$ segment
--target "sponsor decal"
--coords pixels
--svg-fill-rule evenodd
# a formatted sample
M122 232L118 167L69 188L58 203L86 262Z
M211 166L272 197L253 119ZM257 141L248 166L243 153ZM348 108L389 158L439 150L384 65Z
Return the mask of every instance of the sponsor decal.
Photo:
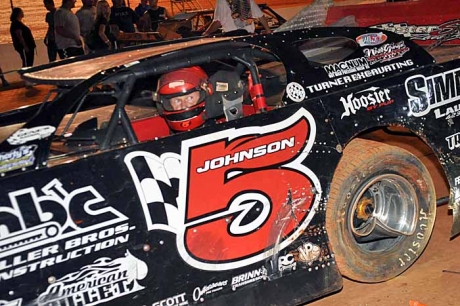
M193 298L194 302L199 301L203 302L205 296L219 291L223 290L226 285L227 287L228 281L229 280L225 280L223 281L215 282L205 286L201 287L196 287L193 291Z
M387 35L381 32L379 33L369 33L361 35L356 38L356 42L362 47L367 46L375 46L384 43L387 39Z
M278 259L278 268L280 272L288 271L292 271L296 270L296 267L297 263L296 263L294 255L290 253L286 254L288 255L280 256Z
M308 243L304 243L304 244L297 248L298 254L298 261L306 263L310 263L318 259L321 253L321 249L319 246L309 242Z
M341 77L333 80L320 83L312 85L306 87L309 91L311 93L323 91L339 86L342 86L346 84L367 79L376 76L380 77L384 74L389 73L400 70L404 68L413 66L414 64L412 60L405 60L405 61L389 64L379 67L374 68L367 70L362 71Z
M302 109L286 120L274 124L230 129L183 141L181 145L181 154L165 153L159 156L143 151L131 152L124 159L131 174L142 205L148 230L165 230L176 234L178 251L183 260L195 268L212 271L228 270L246 266L273 256L275 241L270 233L279 218L279 213L288 204L286 199L292 190L305 190L305 194L295 193L292 200L296 204L292 210L293 216L280 233L281 240L277 246L281 250L291 244L305 229L315 213L313 208L318 205L322 191L317 176L301 163L309 154L315 140L316 126L312 114Z
M171 297L167 298L163 300L153 303L152 306L181 306L190 305L185 297L186 294L184 293Z
M391 43L385 44L379 47L371 48L366 48L362 50L366 58L370 65L373 65L377 63L386 62L402 57L405 53L409 51L409 48L405 45L404 41L396 43Z
M393 103L394 101L390 96L390 89L382 89L378 87L371 87L356 93L351 93L345 97L341 97L340 100L343 104L344 108L344 112L342 113L341 118L342 119L356 113L359 110L363 108L369 111L379 107L386 106Z
M26 143L30 141L42 139L48 137L55 131L55 127L47 125L48 126L41 126L30 128L22 128L17 131L7 139L8 143L12 145L18 145Z
M261 280L265 280L268 278L268 274L267 270L263 265L261 268L248 272L235 276L232 279L231 286L234 291L238 288L245 285L260 281Z
M448 148L451 150L453 150L460 147L460 133L456 133L456 134L451 135L445 138L448 144Z
M324 68L327 73L329 78L333 78L338 77L349 74L370 69L370 65L367 59L363 57L349 60L324 66Z
M289 98L295 102L302 102L306 97L306 95L305 90L303 86L296 82L292 82L288 84L286 88L286 92Z
M458 177L455 177L454 182L455 182L455 186L456 186L460 185L460 176L456 176Z
M405 83L406 92L409 98L408 103L410 112L409 114L415 117L419 117L427 115L433 109L437 119L442 118L450 119L459 115L460 115L460 105L456 105L452 107L440 108L443 106L459 100L460 94L460 68L459 68L442 73L427 77L423 75L416 75L408 78Z
M97 259L94 263L83 267L78 271L67 275L57 280L48 287L46 291L39 296L38 301L38 305L85 305L89 306L109 301L145 289L137 282L147 277L148 268L145 263L126 251L125 257L119 258L112 260L106 257Z
M424 41L431 40L448 41L460 38L460 19L456 19L445 22L439 25L418 25L403 23L386 23L373 26L371 27L375 28L390 31L409 38L415 40L420 40Z
M135 229L127 223L128 218L112 207L104 205L105 200L93 186L85 186L69 192L64 187L59 180L55 179L41 189L41 194L33 187L22 189L8 193L9 201L3 198L0 213L2 217L2 225L0 229L0 282L30 273L105 249L128 242L129 238L129 231Z
M34 153L37 148L37 145L26 145L16 148L8 152L4 152L0 153L0 173L11 171L23 168L30 166L34 164L35 158Z
M20 298L15 300L9 301L0 300L0 306L21 306L22 304L22 298Z

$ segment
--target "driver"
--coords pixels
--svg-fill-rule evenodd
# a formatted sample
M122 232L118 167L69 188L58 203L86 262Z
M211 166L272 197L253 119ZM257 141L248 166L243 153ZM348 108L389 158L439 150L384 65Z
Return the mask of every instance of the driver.
M160 107L160 113L165 119L171 130L175 132L182 132L194 129L203 125L207 120L205 105L205 99L212 94L212 90L207 73L200 67L195 66L191 67L183 68L165 74L161 76L158 82L157 93L159 95Z

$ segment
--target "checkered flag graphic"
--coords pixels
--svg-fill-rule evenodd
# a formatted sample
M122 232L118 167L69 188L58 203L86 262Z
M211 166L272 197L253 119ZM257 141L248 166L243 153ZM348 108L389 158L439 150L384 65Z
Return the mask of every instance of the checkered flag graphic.
M149 230L159 229L176 232L182 221L179 214L177 200L179 188L180 166L180 156L173 153L168 153L164 154L159 157L153 154L146 152L133 152L126 156L125 161L130 171L142 204L147 224Z

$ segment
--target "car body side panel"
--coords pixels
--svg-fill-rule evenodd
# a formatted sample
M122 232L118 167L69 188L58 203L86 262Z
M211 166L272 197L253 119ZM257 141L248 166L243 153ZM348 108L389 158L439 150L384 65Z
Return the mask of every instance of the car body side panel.
M180 305L202 303L211 305L225 303L241 305L294 304L313 299L341 288L341 279L328 245L324 227L324 199L335 163L340 154L335 150L336 143L328 124L317 124L326 120L322 115L312 117L312 113L323 113L321 104L310 104L308 110L298 105L220 125L213 125L199 130L100 154L70 163L4 178L0 184L2 227L0 274L2 285L0 299L6 301L22 300L23 305L75 305L79 300L90 306L104 301L116 304L154 304L169 299ZM252 210L247 210L247 193L257 193L260 200Z

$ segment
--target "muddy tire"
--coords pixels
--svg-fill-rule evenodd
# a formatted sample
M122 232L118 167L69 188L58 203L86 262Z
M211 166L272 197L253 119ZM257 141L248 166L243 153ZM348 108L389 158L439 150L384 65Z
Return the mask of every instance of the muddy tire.
M436 211L435 189L429 173L420 160L405 150L369 140L355 139L345 148L343 156L334 174L326 212L326 226L331 246L338 266L343 276L362 282L381 282L395 277L410 267L421 254L427 245L433 229Z

